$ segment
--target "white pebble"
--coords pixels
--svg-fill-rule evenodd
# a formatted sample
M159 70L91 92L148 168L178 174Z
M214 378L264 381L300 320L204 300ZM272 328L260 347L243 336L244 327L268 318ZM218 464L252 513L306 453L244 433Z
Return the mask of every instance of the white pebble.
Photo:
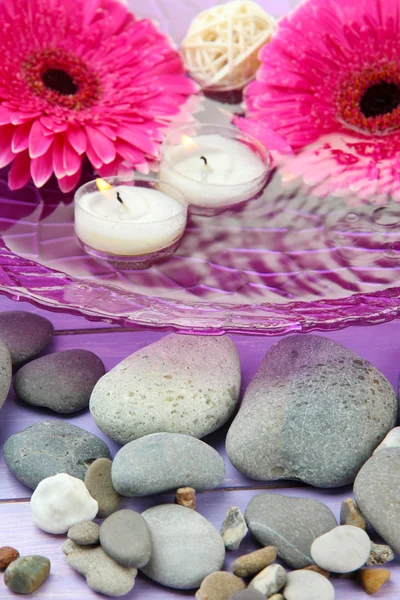
M400 447L400 427L396 427L389 431L389 432L379 446L375 450L373 454L375 454L381 450L389 448Z
M315 539L311 547L311 555L315 563L320 567L328 571L336 573L349 573L359 569L367 562L371 549L371 542L367 533L359 527L348 525L343 525L337 527Z
M35 490L31 498L31 506L33 521L36 526L49 533L59 534L67 532L72 526L82 521L91 521L96 517L98 510L98 503L90 495L83 481L64 473L62 473L42 480Z
M283 591L283 595L286 600L334 600L335 596L335 592L332 584L327 578L315 572L304 570L296 570L288 574L287 579L287 583Z
M249 587L260 592L267 598L281 590L285 586L287 579L287 574L284 568L278 564L273 564L266 567L250 582Z

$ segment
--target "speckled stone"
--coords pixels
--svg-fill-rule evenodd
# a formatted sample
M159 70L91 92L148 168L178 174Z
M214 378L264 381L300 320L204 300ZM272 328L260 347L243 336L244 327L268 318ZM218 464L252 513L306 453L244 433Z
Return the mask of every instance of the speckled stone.
M54 329L52 323L43 317L30 312L20 311L7 311L0 313L0 340L6 343L9 348L13 364L18 365L37 356L50 342Z
M169 587L180 589L194 589L199 587L203 579L212 572L221 570L225 556L225 546L219 533L212 524L197 512L179 505L167 504L154 507L147 510L142 514L149 527L153 546L152 556L148 564L142 569L143 573L155 581Z
M18 558L19 558L20 554L19 554L18 550L8 546L3 546L5 547L0 547L0 569L2 570L6 568L12 562Z
M247 535L248 530L245 519L241 512L239 507L230 507L227 512L227 514L221 527L221 533L225 546L229 550L237 550L245 536Z
M171 334L131 355L100 379L91 396L90 409L97 426L109 437L122 444L152 433L160 432L181 433L200 438L220 428L231 416L236 406L239 396L241 376L239 358L233 342L226 336L203 336Z
M113 487L111 475L112 461L106 458L99 458L90 465L85 476L85 482L90 494L98 503L99 507L98 518L105 518L115 512L119 509L121 499L119 495Z
M203 580L199 589L195 595L196 600L228 600L234 593L245 589L246 586L243 580L230 573L222 571L217 571L209 575Z
M367 524L364 518L359 509L354 502L352 498L348 498L342 502L341 506L340 517L340 525L350 525L358 527L366 531L367 527Z
M86 577L86 581L89 587L93 590L109 596L122 596L130 592L134 586L137 573L137 569L124 567L120 565L104 552L101 547L80 546L68 539L62 546L62 550L66 556L67 563L78 572Z
M12 591L19 594L31 594L41 587L49 576L51 564L49 559L43 556L35 555L31 555L18 558L7 567L4 577L4 581L7 587Z
M354 484L354 493L357 504L367 520L388 545L396 552L400 554L400 479L398 475L400 471L400 447L381 450L372 456L364 465L358 474Z
M232 564L232 572L239 577L252 577L271 564L277 559L277 551L275 547L271 546L267 546L265 547L242 556L236 559Z
M88 407L91 393L96 383L106 373L101 359L89 350L76 350L67 350L47 355L32 361L21 368L14 378L14 389L18 397L25 402L32 405L51 409L55 412L67 414L75 412Z
M80 428L65 421L53 420L38 422L24 430L8 438L3 449L4 458L7 465L17 479L33 490L44 479L62 472L80 479L84 479L88 466L99 457L110 457L109 449L100 438Z
M7 346L4 343L0 342L0 408L2 407L6 399L11 386L12 372L11 356Z
M393 561L395 557L393 550L388 545L382 544L377 544L371 541L371 551L368 559L366 565L368 567L381 565Z
M189 487L182 487L177 489L174 500L174 503L180 505L184 506L193 510L196 510L196 493L194 488Z
M333 586L327 578L315 572L303 570L297 570L288 574L287 584L283 591L284 598L287 600L334 600L335 596L335 591Z
M188 435L167 433L158 433L146 436L131 442L119 450L113 461L112 470L112 478L113 486L120 495L128 497L152 495L185 486L190 486L197 490L212 489L218 486L225 477L225 466L223 460L216 450L202 441Z
M351 483L361 467L396 422L398 409L398 404L394 390L388 380L373 366L350 350L327 338L308 334L288 337L278 342L269 350L259 370L247 389L240 409L228 432L226 443L228 456L235 467L250 478L265 481L280 479L299 480L318 487L338 487Z
M311 557L311 545L316 538L337 526L336 520L330 509L324 504L314 499L289 497L270 493L259 493L252 498L245 511L245 517L250 531L262 545L267 546L271 545L276 547L280 558L293 568L298 569L315 563Z
M92 521L81 521L81 522L71 527L68 531L68 538L77 544L83 546L90 545L94 545L99 543L100 535L100 526L96 523Z
M149 529L145 520L140 514L132 510L125 509L116 512L108 517L102 524L100 530L100 541L102 546L106 553L123 566L130 567L142 568L149 562L152 551L152 545Z

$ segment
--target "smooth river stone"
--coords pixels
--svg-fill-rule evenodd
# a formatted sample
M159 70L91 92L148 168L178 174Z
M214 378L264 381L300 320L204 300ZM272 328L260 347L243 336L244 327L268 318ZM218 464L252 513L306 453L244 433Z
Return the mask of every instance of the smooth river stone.
M182 487L189 486L197 490L212 489L216 487L223 481L225 474L225 466L223 460L216 450L202 441L188 435L167 433L158 433L149 435L133 441L121 448L115 457L112 466L112 480L115 490L120 494L127 497L151 495Z
M358 570L366 563L371 551L371 542L369 536L365 531L358 527L350 525L341 525L324 534L316 539L311 546L311 554L316 565L329 572L345 574Z
M305 570L299 570L288 573L287 583L283 591L284 598L287 600L334 600L335 596L335 591L331 582L321 574Z
M6 442L3 449L4 459L7 465L17 479L33 490L44 479L62 472L83 480L89 465L98 458L103 457L110 458L110 453L108 447L100 438L76 426L64 421L53 420L38 422L22 431L10 437Z
M275 344L266 355L255 377L248 387L239 412L229 430L226 442L227 453L234 466L250 478L264 481L282 479L299 480L317 487L338 487L351 483L361 467L396 422L398 409L398 404L394 390L388 380L373 366L350 350L331 340L316 335L296 335L284 339Z
M140 568L144 566L149 562L152 550L152 546L149 529L145 520L140 514L132 510L125 509L116 512L107 518L102 524L100 530L100 542L106 553L123 566Z
M37 555L30 555L19 558L10 564L7 568L4 576L4 580L7 587L12 591L19 594L31 594L41 587L49 576L51 564L49 559L43 556Z
M85 484L93 498L98 502L99 510L97 518L105 518L117 511L120 505L120 497L113 487L111 475L112 465L112 460L105 458L99 458L90 465L85 476Z
M0 342L0 408L2 407L6 399L11 386L12 372L11 356L8 348L5 343Z
M141 570L144 574L160 584L177 589L191 589L198 588L205 577L211 573L221 570L225 557L225 546L219 533L212 524L197 512L179 505L171 504L165 504L148 509L142 515L149 526L153 548L150 562Z
M371 457L361 469L354 483L354 493L356 501L363 515L376 531L395 552L400 553L400 480L399 476L400 468L400 448L396 447L381 450Z
M47 355L30 362L21 368L16 375L13 383L15 392L20 399L31 405L48 408L58 413L69 414L80 410L88 406L92 390L97 382L105 373L105 368L100 358L90 351L77 349L64 351Z
M275 546L281 559L295 570L315 563L311 557L311 545L316 538L337 526L336 520L332 512L325 504L313 499L289 497L270 493L259 493L252 498L245 511L245 517L251 532L263 546Z
M18 365L37 356L50 342L54 329L52 323L43 317L32 313L21 311L7 311L0 313L0 340L6 343L9 348L13 364Z
M229 419L235 409L239 396L241 377L239 357L233 342L226 336L198 336L171 334L131 355L100 379L91 395L90 410L97 425L108 437L122 444L152 433L161 432L181 433L201 438L218 429Z

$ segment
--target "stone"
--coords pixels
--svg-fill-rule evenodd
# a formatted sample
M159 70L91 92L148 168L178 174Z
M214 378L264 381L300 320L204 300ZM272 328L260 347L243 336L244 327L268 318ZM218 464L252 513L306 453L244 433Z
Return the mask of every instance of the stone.
M316 500L307 498L295 498L269 493L259 493L252 498L247 507L245 513L246 521L251 532L263 546L273 545L277 548L278 556L291 567L296 569L308 566L315 562L311 557L311 545L316 538L337 526L336 520L330 509L324 504Z
M395 556L393 550L388 545L382 544L377 544L371 541L371 551L368 559L366 565L368 567L380 565L385 564L394 560Z
M226 448L229 459L237 469L250 478L265 481L290 479L325 488L344 486L352 482L361 467L397 420L398 404L394 390L389 381L371 364L335 341L319 336L306 334L287 337L275 344L268 352L254 378L247 389L239 411L227 434Z
M283 591L284 600L334 600L335 596L334 588L330 581L325 577L315 572L303 570L289 572L287 578L287 583Z
M18 558L9 565L5 571L4 580L7 587L13 592L20 594L30 594L34 592L42 586L49 576L51 564L49 559L43 556L35 555L30 555Z
M317 565L314 564L304 568L304 570L309 570L320 574L328 578L330 577L330 572L324 569L323 569Z
M237 550L245 536L247 535L248 530L245 519L240 510L239 507L232 507L228 509L226 517L221 527L221 535L227 550Z
M140 514L132 510L125 509L114 513L107 518L102 524L100 530L100 542L105 552L121 565L128 567L142 568L149 562L152 551L152 545L149 529L145 520Z
M212 524L197 512L179 505L168 504L153 507L141 513L149 526L153 549L150 561L141 571L153 580L165 586L180 589L193 589L198 588L205 577L211 573L221 570L225 557L225 546L219 533Z
M113 487L111 475L112 461L107 458L99 458L89 466L85 476L85 484L91 496L98 502L99 510L97 518L105 518L117 511L119 508L121 499L119 495Z
M112 470L112 478L113 486L119 494L126 497L151 495L176 489L182 486L190 486L197 490L212 489L216 487L223 481L225 474L225 466L223 460L216 450L202 441L188 435L168 433L159 433L146 436L131 442L119 450L113 461Z
M4 547L0 547L0 569L3 570L12 562L17 559L20 556L19 551L11 547L5 546Z
M232 563L232 571L236 576L249 578L255 575L274 562L277 557L277 551L275 547L271 546L267 546L265 547L238 558Z
M91 545L95 545L99 543L100 537L100 526L96 523L92 521L82 521L71 527L68 531L68 538L77 544L82 546Z
M363 589L367 594L374 594L379 591L382 586L390 579L391 575L390 571L386 569L360 569L356 575L356 579Z
M44 479L62 472L83 480L88 467L95 459L102 457L110 458L110 453L108 447L100 438L68 422L59 420L38 422L22 431L11 436L6 442L3 449L4 459L7 465L17 479L33 490Z
M177 490L175 495L174 502L176 504L184 506L193 510L196 510L196 493L194 488L188 487L182 487Z
M284 600L284 596L282 594L278 593L279 594L275 594L271 596L270 596L269 600Z
M10 389L12 377L12 369L11 358L9 350L5 343L0 342L0 408L2 407L8 395Z
M32 517L34 525L46 532L56 534L66 533L72 526L86 520L91 520L96 517L98 509L98 504L90 495L85 485L81 480L64 473L61 473L54 476L42 480L36 488L31 498L30 504L32 512Z
M134 586L137 573L137 569L124 567L120 565L104 552L101 547L80 546L68 539L62 546L62 550L66 556L67 563L78 572L86 577L86 581L89 587L95 591L110 596L122 596L130 592Z
M360 470L354 484L354 493L356 501L362 513L375 530L395 552L400 553L400 505L398 500L400 496L400 479L398 475L400 468L400 448L388 448L378 452L369 459Z
M248 589L238 592L233 595L228 599L230 600L265 600L265 596L256 590L247 588Z
M217 571L209 575L203 580L199 589L195 595L196 600L228 600L235 593L239 591L244 590L246 586L243 580L230 573L221 571Z
M367 528L367 524L363 516L351 497L342 502L341 506L340 517L340 525L350 525L354 526L359 527L365 531Z
M22 401L35 406L48 408L57 413L69 414L84 409L89 405L90 395L96 383L105 374L105 369L101 359L89 350L67 350L47 355L36 359L23 366L17 373L13 383L15 392Z
M281 590L285 586L287 579L287 574L284 568L278 564L272 564L264 569L250 582L249 587L253 588L259 591L267 598Z
M43 317L30 312L20 311L6 311L0 313L0 341L6 343L10 352L13 365L18 365L35 357L50 343L54 329L52 323Z
M358 527L347 525L343 525L337 527L315 539L311 547L311 555L316 564L322 568L331 572L338 573L349 573L360 569L366 562L370 554L371 548L371 542L367 533Z
M133 354L124 360L99 380L91 396L90 409L97 426L108 436L122 445L146 435L159 432L179 433L201 438L215 431L225 424L233 413L239 398L241 375L239 358L233 342L226 336L204 336L171 334Z
M396 427L391 429L383 440L375 450L374 453L375 454L381 450L396 447L400 447L400 427Z

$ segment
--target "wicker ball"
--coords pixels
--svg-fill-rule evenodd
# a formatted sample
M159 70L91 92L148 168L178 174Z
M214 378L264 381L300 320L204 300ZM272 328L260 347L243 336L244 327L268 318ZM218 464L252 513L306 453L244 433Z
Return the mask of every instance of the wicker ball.
M271 39L276 27L276 20L269 15L256 3L249 0L235 0L226 4L216 6L202 12L194 19L182 44L181 51L186 68L193 78L200 83L203 89L218 91L241 89L253 79L259 65L258 54L261 47Z

